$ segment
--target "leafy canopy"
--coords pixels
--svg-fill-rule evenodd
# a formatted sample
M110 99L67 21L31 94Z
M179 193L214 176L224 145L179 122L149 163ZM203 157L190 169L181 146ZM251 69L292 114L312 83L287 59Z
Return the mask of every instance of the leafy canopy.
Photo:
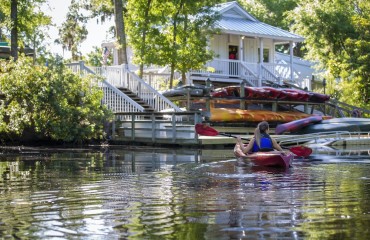
M328 87L329 93L337 96L340 101L351 103L359 107L370 108L370 65L369 61L370 49L370 36L369 32L370 22L370 3L366 0L324 0L320 1L314 0L300 0L296 8L290 12L289 17L294 22L293 29L305 37L308 54L308 58L320 61L322 69L326 69L325 77L329 82ZM342 79L338 87L336 79Z
M0 108L0 134L8 138L33 136L35 138L69 142L80 142L91 139L103 139L104 135L103 128L105 121L109 120L110 114L106 107L101 104L103 93L99 88L91 85L91 77L82 78L73 73L56 59L50 60L49 67L43 66L34 66L29 58L24 57L20 57L17 62L9 61L0 61L0 88L5 98L2 100Z

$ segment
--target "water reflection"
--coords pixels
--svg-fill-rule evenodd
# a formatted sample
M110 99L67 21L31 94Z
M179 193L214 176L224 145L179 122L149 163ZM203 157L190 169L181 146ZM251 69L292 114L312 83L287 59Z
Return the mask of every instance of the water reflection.
M114 149L58 150L47 151L40 149L19 155L15 153L2 153L0 164L0 235L6 239L34 239L47 238L72 239L265 239L368 239L370 235L368 231L370 207L368 203L370 199L369 155L364 152L347 154L350 149L344 149L340 154L316 149L312 159L297 159L289 169L262 168L246 164L242 165L235 160L230 150L218 149L211 150L138 148L118 147Z

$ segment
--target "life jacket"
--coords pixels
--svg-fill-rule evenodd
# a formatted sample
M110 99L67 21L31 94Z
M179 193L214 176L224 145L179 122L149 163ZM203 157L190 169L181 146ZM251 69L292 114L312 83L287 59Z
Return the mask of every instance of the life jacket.
M260 148L255 140L252 151L255 152L264 151L273 151L273 146L271 138L267 133L262 133L261 135Z

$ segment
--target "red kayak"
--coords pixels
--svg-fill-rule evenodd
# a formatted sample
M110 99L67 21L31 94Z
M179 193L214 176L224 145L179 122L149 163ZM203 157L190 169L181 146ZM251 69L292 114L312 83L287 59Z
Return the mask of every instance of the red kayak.
M275 167L289 168L290 165L294 157L293 154L289 153L284 153L277 151L263 152L259 152L248 154L244 154L241 150L239 144L236 144L234 149L234 153L236 157L248 160L253 163L253 164L258 166Z
M275 129L275 134L281 134L285 132L291 132L289 133L295 132L306 126L320 122L323 119L322 116L316 115L312 116L311 116L293 121L278 125Z
M303 90L298 89L282 88L278 88L278 89L270 87L256 87L244 86L244 99L265 99L263 100L271 99L294 101L313 102L322 103L328 101L331 97L328 95L319 93L311 92L307 92ZM241 94L240 93L240 86L234 85L236 86L229 86L221 88L216 89L211 93L212 97L217 98L239 98Z

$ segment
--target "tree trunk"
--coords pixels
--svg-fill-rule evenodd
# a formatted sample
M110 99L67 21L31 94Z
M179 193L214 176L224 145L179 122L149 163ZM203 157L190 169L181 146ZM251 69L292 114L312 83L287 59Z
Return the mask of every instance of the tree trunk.
M177 12L174 19L173 28L173 41L172 46L173 48L172 53L172 57L170 67L170 79L169 88L170 90L173 86L174 75L175 67L175 59L178 58L174 55L176 55L176 50L174 49L177 49L176 46L177 27L177 20L178 12Z
M148 28L149 22L149 18L148 18L151 5L152 0L147 0L147 6L145 10L144 19L145 17L145 22L143 34L142 38L143 40L143 45L141 48L141 57L140 55L141 61L139 69L140 70L139 74L139 77L142 78L144 73L143 74L144 68L144 64L142 60L144 58L145 52L146 40Z
M11 56L14 58L15 62L18 58L18 25L17 10L18 0L11 0L11 21L12 25L11 30Z
M126 39L124 25L123 9L123 5L122 0L114 0L114 12L115 16L116 36L119 47L118 48L118 64L128 64L127 58L126 45Z

